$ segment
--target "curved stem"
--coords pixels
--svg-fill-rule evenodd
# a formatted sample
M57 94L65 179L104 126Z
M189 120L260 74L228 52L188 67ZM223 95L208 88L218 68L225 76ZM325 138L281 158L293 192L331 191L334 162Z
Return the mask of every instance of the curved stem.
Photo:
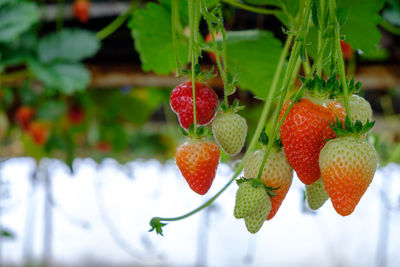
M137 5L137 1L133 1L129 6L127 10L119 15L118 17L105 27L96 34L99 40L103 40L109 36L119 28L129 17Z
M260 8L248 5L238 2L234 0L220 0L226 3L244 10L250 11L256 13L270 15L276 15L281 13L283 12L279 9L268 9Z
M345 68L343 56L340 44L340 39L339 24L337 20L336 13L336 5L335 0L328 0L329 2L329 16L330 22L334 27L334 49L336 52L336 56L339 73L341 83L343 87L343 93L346 112L347 116L351 117L350 109L349 104L349 98L348 87L346 79Z
M391 24L387 21L386 20L382 20L379 25L385 30L391 33L396 35L400 35L400 27L397 27Z

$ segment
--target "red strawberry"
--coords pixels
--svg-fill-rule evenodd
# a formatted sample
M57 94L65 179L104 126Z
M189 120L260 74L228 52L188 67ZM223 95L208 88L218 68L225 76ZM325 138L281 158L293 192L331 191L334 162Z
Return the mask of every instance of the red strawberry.
M178 116L180 124L183 128L188 129L191 124L193 124L193 103L192 82L188 81L179 85L172 90L170 97L170 104L172 109ZM205 125L209 123L214 117L216 113L216 109L218 105L218 98L214 91L206 85L202 83L196 82L195 88L196 100L196 105L197 125Z
M75 0L73 4L73 12L75 16L80 22L84 23L88 21L89 19L89 14L90 4L89 0Z
M341 40L340 43L341 48L343 56L343 57L345 60L349 60L353 58L353 54L354 54L352 47L347 43Z
M85 115L84 110L81 106L77 105L76 105L69 107L67 118L68 116L68 120L73 124L79 124L83 122Z
M191 139L190 141L183 144L178 147L175 154L176 163L187 182L192 190L201 195L207 193L215 177L220 157L220 152L218 146L214 143L215 142Z
M22 128L26 130L29 124L33 118L35 114L35 110L33 108L26 106L22 106L18 108L15 114L15 119L16 121L21 127Z
M326 139L334 138L335 134L329 125L336 116L342 121L344 121L345 115L345 109L340 103L332 100L323 101L308 97L302 99L293 105L282 125L280 133L284 151L290 164L296 172L299 178L305 185L310 185L321 177L318 160L320 151L326 143ZM287 103L281 113L283 115L289 103Z
M47 141L49 137L49 133L50 133L49 127L46 123L35 121L29 124L27 129L33 140L36 144L40 145L44 145Z

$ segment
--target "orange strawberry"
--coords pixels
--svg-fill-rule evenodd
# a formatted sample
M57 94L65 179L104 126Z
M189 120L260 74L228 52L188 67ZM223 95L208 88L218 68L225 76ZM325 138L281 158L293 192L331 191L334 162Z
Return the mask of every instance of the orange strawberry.
M271 210L268 215L266 219L269 220L273 218L281 205L292 183L293 171L281 149L275 147L271 149L271 150L262 172L261 179L267 187L279 188L273 191L276 195L271 197ZM258 150L249 155L244 164L244 178L253 178L257 177L260 167L264 157L265 151L263 150Z
M362 136L374 125L368 121L364 126L359 120L353 125L347 116L345 125L346 130L341 124L336 122L337 127L333 129L340 137L327 142L320 154L319 163L324 186L329 196L336 211L342 216L346 216L352 213L370 184L374 176L377 166L377 154L373 146L366 141Z
M340 103L333 100L323 100L311 97L304 97L295 103L287 115L280 129L280 133L284 151L290 164L296 172L299 178L304 184L309 185L320 178L320 172L318 162L319 154L326 142L326 139L334 138L335 134L330 128L329 124L336 117L343 121L345 117L345 109ZM281 113L282 117L290 103L291 102L287 102Z
M26 130L29 124L33 118L35 114L35 110L32 108L28 106L22 106L18 108L15 113L15 119L17 123L18 124L19 124L22 129Z
M28 132L31 136L34 142L38 145L40 145L40 146L45 144L49 138L50 134L50 130L48 124L43 122L35 121L34 121L30 123L27 128Z
M192 190L201 195L207 193L215 177L220 157L220 152L218 147L214 142L195 139L190 139L189 141L183 144L178 147L175 154L176 164Z

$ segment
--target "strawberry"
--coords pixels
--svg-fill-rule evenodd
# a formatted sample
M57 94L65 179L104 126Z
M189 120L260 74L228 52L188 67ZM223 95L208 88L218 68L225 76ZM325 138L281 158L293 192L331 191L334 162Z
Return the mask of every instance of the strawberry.
M70 123L75 125L80 124L84 121L85 117L85 113L83 108L79 105L74 105L69 108L67 116Z
M220 157L220 152L218 147L214 142L192 139L178 147L175 154L176 164L192 190L201 195L207 193L215 177Z
M370 184L374 176L377 166L377 154L373 146L366 141L362 136L374 125L368 121L364 126L360 121L352 124L347 116L344 128L339 121L333 128L340 137L328 141L320 153L319 164L324 186L329 196L336 211L342 216L346 216L352 213Z
M35 110L32 108L28 106L21 106L16 110L15 117L16 122L21 126L21 128L26 130L29 124L33 118L35 114Z
M243 180L238 180L239 188L236 194L236 198L235 202L234 213L235 218L243 218L254 213L262 208L264 204L269 199L267 191L262 183L262 182L254 185L253 182L256 180L252 179L253 180L241 179Z
M259 209L255 212L249 215L244 218L246 227L249 232L255 234L253 233L257 233L260 230L262 226L265 221L265 219L270 212L271 210L271 201L269 197L267 195L267 200L263 202L261 208Z
M372 111L370 103L365 99L362 97L355 94L352 94L349 98L349 105L351 112L351 117L353 124L357 120L361 121L364 125L367 121L367 120L371 121L372 119ZM344 105L344 101L343 97L342 97L337 100Z
M212 129L213 135L217 143L222 149L227 154L231 156L238 154L241 150L245 142L247 133L247 124L245 119L239 115L231 112L225 113L220 113L214 120L212 124Z
M89 14L90 4L89 0L75 0L73 4L73 12L75 16L80 22L84 23L88 21L89 19Z
M48 124L44 123L45 122L33 121L28 125L27 130L30 135L35 143L38 145L44 145L47 141L49 137L50 132Z
M322 178L321 178L316 181L310 185L306 185L306 195L307 203L310 209L315 210L319 209L329 198L329 197L325 190L323 183Z
M193 124L193 103L192 82L188 81L179 85L172 90L170 97L170 104L172 109L178 116L180 124L183 128L188 129L191 124ZM214 91L206 85L202 83L196 82L195 86L196 104L196 117L198 125L205 125L211 122L214 117L216 113L216 109L218 105L218 98Z
M349 60L353 58L354 51L353 50L351 46L347 43L341 40L340 43L341 48L343 56L343 57L345 60Z
M323 100L311 97L304 97L295 103L287 115L280 129L280 133L284 151L290 164L296 172L300 180L306 185L310 185L321 177L320 173L318 160L320 151L328 139L335 137L335 133L330 129L329 124L336 117L344 121L345 116L345 109L339 102L332 100ZM289 101L285 106L281 113L281 117L289 106Z
M272 206L271 210L266 219L269 220L273 218L278 210L288 191L292 182L293 171L281 149L274 148L271 149L271 150L262 172L261 179L267 187L278 188L273 192L277 195L271 197L271 202ZM244 164L244 177L249 178L253 177L257 177L261 164L263 160L265 151L263 150L258 150L249 155Z

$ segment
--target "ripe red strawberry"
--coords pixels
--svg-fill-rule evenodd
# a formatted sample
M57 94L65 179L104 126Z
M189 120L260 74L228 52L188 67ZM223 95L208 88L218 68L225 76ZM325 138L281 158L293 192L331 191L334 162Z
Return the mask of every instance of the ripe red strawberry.
M267 187L279 188L273 191L276 195L271 197L271 203L272 205L271 210L266 219L269 220L273 218L277 212L283 201L289 189L292 182L293 171L281 149L273 148L272 149L264 166L264 168L261 177L261 179ZM248 178L252 178L257 177L264 155L264 150L258 150L249 155L244 164L244 177Z
M245 119L236 113L228 112L219 114L215 119L212 124L212 129L213 135L216 141L226 154L233 156L237 154L241 151L246 139L247 131L247 124Z
M341 40L340 43L341 48L343 56L343 57L345 60L349 60L353 58L354 52L351 46L347 43Z
M300 180L306 185L310 185L321 177L318 162L320 152L327 140L335 137L335 134L329 125L336 116L343 121L345 117L345 109L340 103L332 100L320 101L322 100L307 97L301 99L296 103L292 107L284 121L280 129L280 133L283 146L285 153L290 164L296 172ZM281 113L281 117L288 106L289 101L285 106Z
M26 130L29 124L33 118L35 114L35 110L33 108L26 106L21 106L16 110L15 117L16 122L19 124L22 129Z
M310 185L306 185L306 197L307 203L310 209L315 210L319 209L329 198L328 194L327 194L323 184L322 177L315 182Z
M172 109L178 116L180 123L183 128L188 129L191 124L193 124L193 103L192 82L188 81L179 85L172 90L170 97L170 104ZM216 109L218 105L218 98L214 91L206 85L202 83L196 82L195 86L197 123L199 125L205 125L211 122L214 117L216 113Z
M50 133L49 125L43 122L34 121L29 124L27 129L34 142L39 145L44 145L47 141L49 137Z
M90 4L89 0L75 0L73 4L73 12L75 16L80 22L84 23L88 21L89 19L89 14Z
M201 195L207 193L215 177L220 158L220 152L218 147L214 142L192 139L178 147L175 153L176 164L192 190Z

